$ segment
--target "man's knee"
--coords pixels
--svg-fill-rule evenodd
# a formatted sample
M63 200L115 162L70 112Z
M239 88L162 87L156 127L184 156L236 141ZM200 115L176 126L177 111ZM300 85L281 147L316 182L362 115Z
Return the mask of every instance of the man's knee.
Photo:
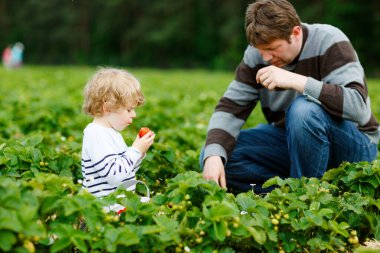
M327 115L325 110L318 104L314 102L307 100L304 96L300 96L296 98L288 109L286 113L286 126L289 130L290 128L297 129L301 127L305 127L305 125L318 125L322 123Z

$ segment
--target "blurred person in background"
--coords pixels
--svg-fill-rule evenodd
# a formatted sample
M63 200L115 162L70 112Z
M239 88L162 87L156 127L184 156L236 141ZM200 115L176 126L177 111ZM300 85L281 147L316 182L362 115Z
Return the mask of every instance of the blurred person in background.
M11 55L11 67L14 68L18 68L22 66L23 62L23 57L24 45L20 42L16 42L18 43L15 43L11 50L12 54Z
M11 65L12 53L11 45L9 45L3 50L2 57L2 62L4 67L6 68L10 68Z
M2 60L4 67L13 69L14 68L18 68L22 66L23 62L23 57L24 45L20 42L16 42L13 46L9 45L4 49L2 56Z

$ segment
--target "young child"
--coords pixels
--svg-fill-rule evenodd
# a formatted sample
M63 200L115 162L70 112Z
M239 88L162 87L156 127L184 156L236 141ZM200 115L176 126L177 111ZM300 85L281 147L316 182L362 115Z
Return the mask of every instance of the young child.
M124 185L128 190L135 190L135 175L139 168L139 166L147 151L154 141L155 135L151 130L141 138L137 135L131 147L127 146L120 132L130 125L136 116L135 109L143 103L144 99L139 82L135 77L126 71L113 68L103 68L97 71L85 87L84 92L84 98L83 111L87 114L93 117L93 121L87 125L84 131L82 151L82 160L83 187L96 197L103 197L115 191L120 185ZM109 209L116 211L122 207L118 205Z

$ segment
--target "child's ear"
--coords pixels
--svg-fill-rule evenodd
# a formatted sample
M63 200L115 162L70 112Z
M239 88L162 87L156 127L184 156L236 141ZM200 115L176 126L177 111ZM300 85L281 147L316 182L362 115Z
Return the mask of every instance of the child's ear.
M104 102L102 108L103 113L105 113L109 112L109 102Z

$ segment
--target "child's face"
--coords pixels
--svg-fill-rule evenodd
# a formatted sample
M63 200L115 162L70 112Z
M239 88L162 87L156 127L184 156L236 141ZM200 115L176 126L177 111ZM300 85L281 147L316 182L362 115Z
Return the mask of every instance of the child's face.
M124 108L122 108L114 112L109 112L104 116L107 121L111 126L113 128L118 131L122 131L123 130L132 123L133 120L136 116L135 110L134 108L130 109Z

